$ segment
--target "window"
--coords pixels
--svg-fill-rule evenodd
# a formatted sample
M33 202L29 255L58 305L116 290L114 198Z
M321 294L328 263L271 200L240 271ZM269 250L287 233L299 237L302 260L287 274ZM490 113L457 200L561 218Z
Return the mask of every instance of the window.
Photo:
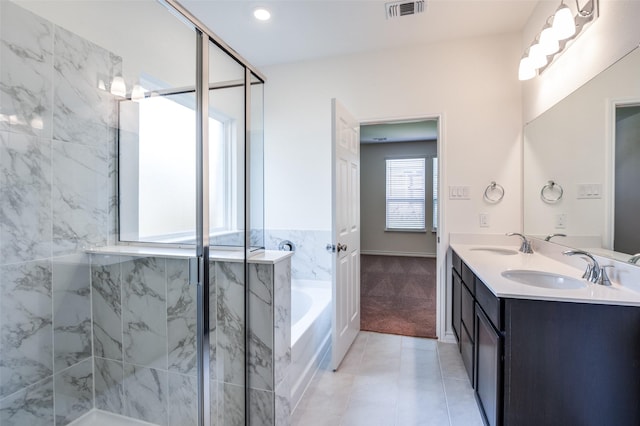
M425 158L406 158L402 159L386 159L386 229L396 231L425 231Z
M120 160L119 165L120 189L120 237L122 241L192 244L195 239L196 196L195 179L196 150L195 141L195 97L192 93L148 97L139 101L124 101L119 104L120 122L130 123L131 131L120 129ZM210 109L209 124L209 177L210 233L214 235L232 232L236 226L237 197L236 132L237 121Z
M433 210L432 215L432 228L435 233L437 231L438 217L438 158L433 156L432 161L432 183L433 181L432 190L432 206Z

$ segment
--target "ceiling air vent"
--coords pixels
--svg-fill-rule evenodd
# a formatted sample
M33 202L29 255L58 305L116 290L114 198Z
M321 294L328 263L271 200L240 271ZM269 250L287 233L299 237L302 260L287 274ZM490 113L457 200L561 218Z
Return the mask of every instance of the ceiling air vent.
M416 0L418 1L405 2L401 2L385 3L387 19L396 18L408 15L412 15L424 12L425 8L425 0Z

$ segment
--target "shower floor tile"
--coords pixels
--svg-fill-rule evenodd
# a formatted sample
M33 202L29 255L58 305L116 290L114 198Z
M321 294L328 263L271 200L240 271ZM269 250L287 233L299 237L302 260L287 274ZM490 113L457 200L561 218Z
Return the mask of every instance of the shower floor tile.
M157 426L153 424L122 416L99 410L94 409L68 425L69 426Z

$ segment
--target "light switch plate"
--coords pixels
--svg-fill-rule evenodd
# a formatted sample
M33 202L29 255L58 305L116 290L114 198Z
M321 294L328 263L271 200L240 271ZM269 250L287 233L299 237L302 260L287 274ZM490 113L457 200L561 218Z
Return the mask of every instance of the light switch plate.
M480 227L486 228L490 227L489 214L487 213L480 213L479 216L479 223Z
M577 199L598 199L602 198L602 184L577 184Z
M566 229L567 215L566 213L561 213L556 215L556 219L555 228L558 229Z
M470 200L470 186L449 186L449 200Z

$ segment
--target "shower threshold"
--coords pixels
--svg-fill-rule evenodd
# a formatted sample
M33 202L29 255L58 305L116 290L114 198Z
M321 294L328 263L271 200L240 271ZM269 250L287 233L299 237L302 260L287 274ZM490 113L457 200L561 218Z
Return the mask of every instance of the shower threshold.
M68 426L158 426L154 424L123 416L95 409L93 409L81 417L68 424Z

